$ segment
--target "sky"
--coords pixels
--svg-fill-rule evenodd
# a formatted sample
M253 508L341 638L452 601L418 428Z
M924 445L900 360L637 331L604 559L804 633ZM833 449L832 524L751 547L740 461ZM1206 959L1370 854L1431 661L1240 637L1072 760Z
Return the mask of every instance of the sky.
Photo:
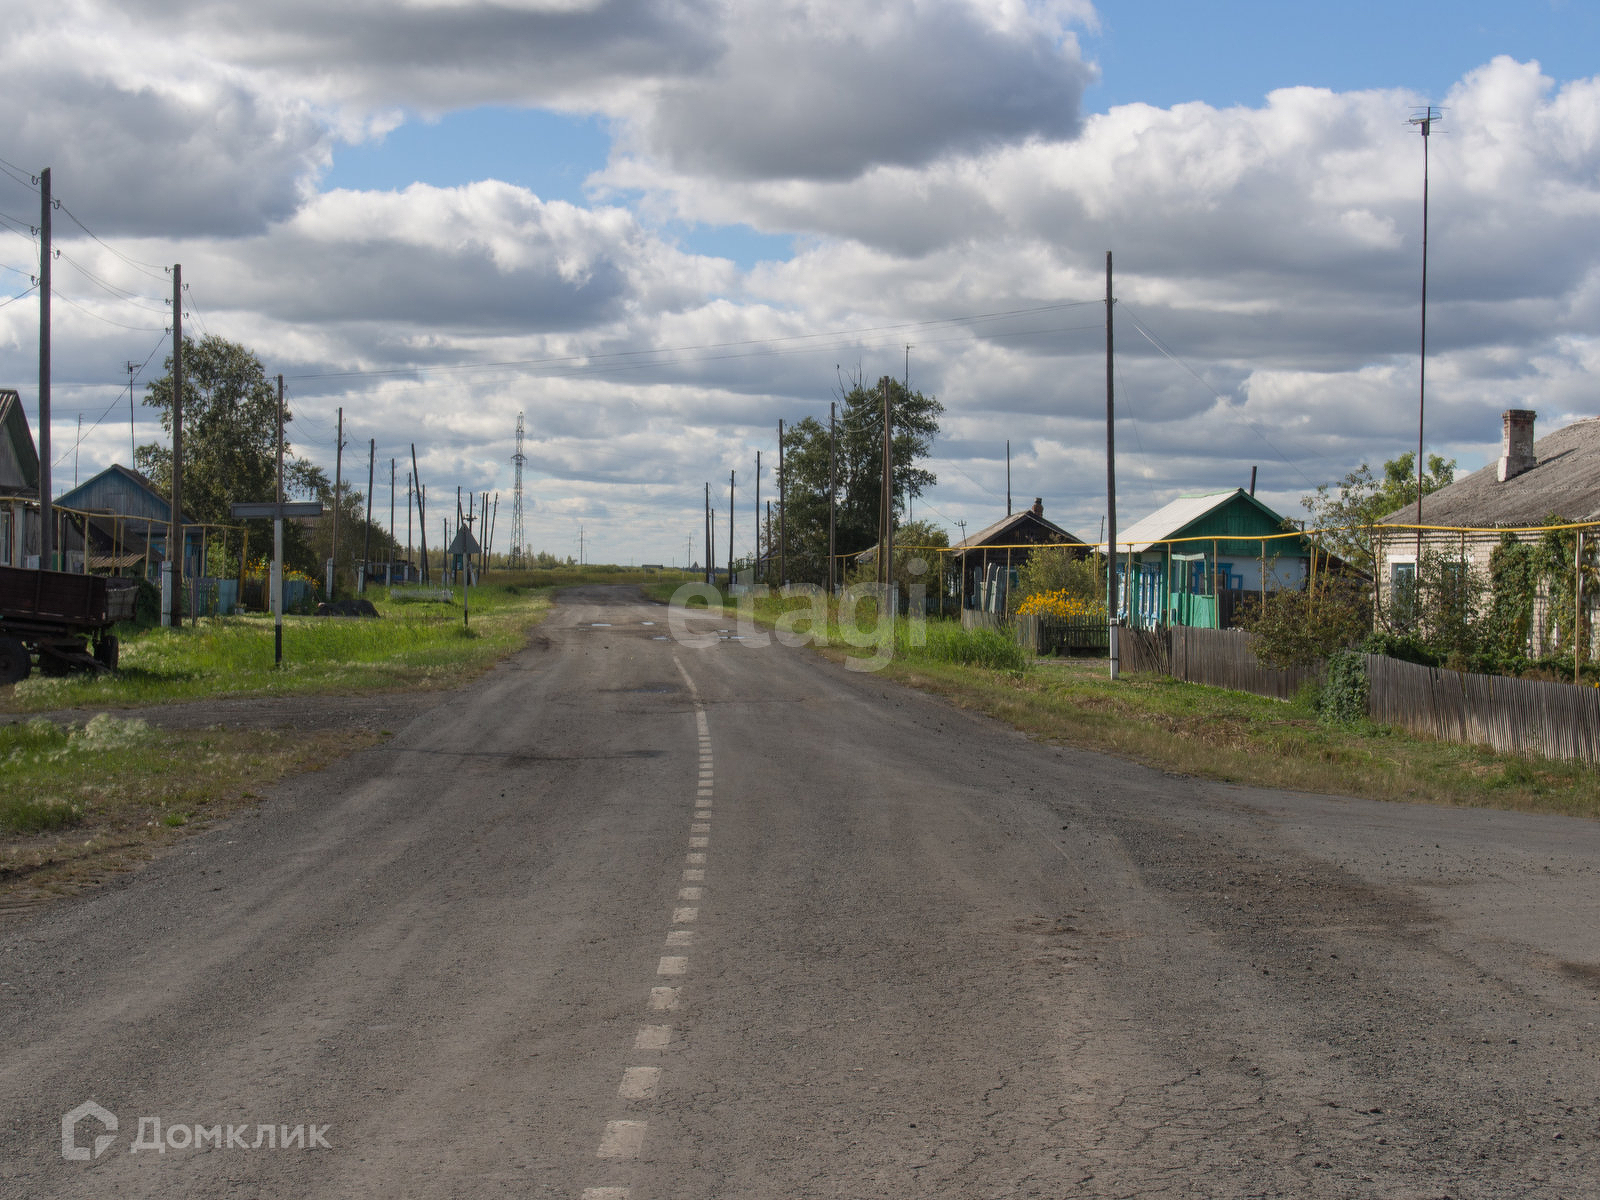
M56 199L52 387L53 490L58 494L163 433L139 400L170 350L170 265L183 264L185 331L242 342L287 383L293 449L332 470L341 407L349 474L365 475L364 442L376 441L375 513L387 521L389 458L403 482L413 443L428 493L499 492L498 550L509 535L517 415L524 414L524 544L593 561L680 562L701 557L704 484L720 501L719 561L726 556L727 474L737 472L735 552L751 551L756 451L770 499L778 422L825 416L842 383L892 373L946 405L930 464L939 481L913 508L960 537L1005 515L1008 439L1012 497L1093 542L1105 517L1104 255L1115 262L1118 521L1124 527L1178 495L1248 485L1287 517L1316 486L1417 445L1424 143L1409 118L1430 103L1444 114L1426 145L1429 213L1425 445L1470 471L1497 456L1503 409L1535 408L1541 433L1600 411L1600 6L1575 0L1299 6L1166 0L765 0L348 0L25 0L0 48L0 378L37 417L39 169L50 166Z

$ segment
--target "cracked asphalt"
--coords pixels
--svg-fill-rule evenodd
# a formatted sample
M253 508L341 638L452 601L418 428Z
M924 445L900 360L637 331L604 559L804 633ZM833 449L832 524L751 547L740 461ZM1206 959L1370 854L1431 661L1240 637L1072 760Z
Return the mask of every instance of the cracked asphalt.
M845 1197L1591 1197L1600 1193L1600 825L1571 819L1387 804L1205 784L1025 736L802 650L711 637L698 649L668 638L666 612L619 588L566 593L532 646L468 689L431 701L391 742L282 787L255 814L201 835L116 885L0 925L0 1193L9 1196L760 1198ZM142 1117L181 1127L326 1125L327 1149L173 1145L132 1153ZM61 1115L91 1097L120 1122L111 1146L82 1162L63 1158ZM86 1149L103 1130L92 1118L71 1134Z

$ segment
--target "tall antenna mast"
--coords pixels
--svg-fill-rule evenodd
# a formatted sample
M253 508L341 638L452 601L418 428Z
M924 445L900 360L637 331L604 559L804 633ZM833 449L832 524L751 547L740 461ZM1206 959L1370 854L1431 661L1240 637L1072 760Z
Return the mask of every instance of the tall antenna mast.
M508 565L513 570L523 568L524 516L523 501L524 429L524 414L519 410L516 429L516 450L512 458L514 465L514 494L511 535Z
M1409 122L1413 126L1418 127L1423 138L1424 160L1422 244L1421 316L1419 364L1419 398L1416 513L1416 558L1414 578L1420 583L1421 576L1424 469L1424 411L1425 389L1427 276L1428 228L1428 144L1433 125L1440 120L1441 114L1437 108L1429 106L1415 111Z

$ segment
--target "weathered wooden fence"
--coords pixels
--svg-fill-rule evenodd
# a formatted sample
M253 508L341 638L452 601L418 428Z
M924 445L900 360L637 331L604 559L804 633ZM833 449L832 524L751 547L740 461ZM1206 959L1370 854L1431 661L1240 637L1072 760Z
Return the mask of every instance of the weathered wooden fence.
M1151 630L1128 627L1118 629L1118 650L1119 670L1165 674L1169 672L1170 640L1166 627Z
M963 608L961 612L961 622L963 629L969 630L987 628L1008 632L1012 629L1011 619L1001 614L987 612L979 609Z
M1600 763L1600 690L1565 684L1465 673L1428 667L1370 654L1365 657L1370 688L1368 710L1372 720L1443 740L1484 745L1499 751Z
M1108 626L1104 618L1075 618L1065 619L1034 615L1020 615L1015 618L1017 638L1020 644L1032 654L1039 655L1054 653L1077 653L1106 654L1109 642Z
M1238 630L1217 630L1175 626L1170 629L1169 673L1176 679L1232 689L1283 700L1291 699L1306 683L1321 679L1322 667L1276 669L1260 665L1251 648L1251 636Z

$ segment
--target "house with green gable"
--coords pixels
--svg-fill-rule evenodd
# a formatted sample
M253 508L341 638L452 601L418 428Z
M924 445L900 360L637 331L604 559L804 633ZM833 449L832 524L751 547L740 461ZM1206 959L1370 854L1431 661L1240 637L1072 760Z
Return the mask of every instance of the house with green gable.
M1169 624L1205 628L1228 628L1246 598L1282 590L1298 590L1306 586L1311 562L1311 547L1298 533L1286 532L1284 518L1241 487L1226 491L1182 496L1120 531L1116 545L1119 613L1124 623L1143 629Z

